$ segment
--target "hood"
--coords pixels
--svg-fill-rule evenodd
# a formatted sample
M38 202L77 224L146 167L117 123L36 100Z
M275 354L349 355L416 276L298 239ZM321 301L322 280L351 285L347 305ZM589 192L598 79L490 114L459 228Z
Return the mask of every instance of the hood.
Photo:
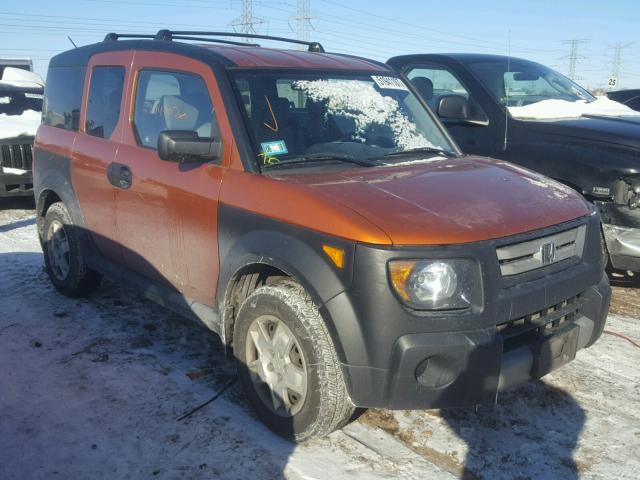
M12 115L0 114L0 139L12 138L20 136L35 136L37 130L41 122L41 113L32 110L28 110L19 115Z
M599 142L610 143L640 149L640 116L626 117L587 116L582 118L536 121L527 120L523 122L527 129L540 133L550 134L586 140L590 142Z
M503 237L534 230L569 221L588 214L591 210L582 197L568 187L526 169L501 161L477 157L463 157L406 165L321 173L293 173L281 176L282 180L293 181L354 211L374 224L387 234L393 243L410 245L467 243Z

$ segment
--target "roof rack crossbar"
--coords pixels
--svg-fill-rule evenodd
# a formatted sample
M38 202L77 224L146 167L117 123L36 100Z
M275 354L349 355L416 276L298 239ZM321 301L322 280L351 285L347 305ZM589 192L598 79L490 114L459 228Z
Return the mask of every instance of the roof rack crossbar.
M153 39L157 36L153 34L121 34L112 32L107 34L104 39L105 42L110 41L116 41L121 38L126 39L145 38L149 39Z
M179 39L177 38L186 36L209 37L213 36L232 37L260 39L285 42L307 46L309 52L315 52L324 53L324 49L320 43L316 42L311 42L288 38L256 34L248 34L232 32L220 32L198 31L175 31L163 29L158 31L154 39L161 40L170 41L174 38ZM194 40L199 40L202 38L190 38Z
M196 41L216 43L232 45L243 46L247 46L260 47L260 44L255 44L233 41L219 39L215 39L205 38L193 36L173 35L172 39L183 40L192 40Z

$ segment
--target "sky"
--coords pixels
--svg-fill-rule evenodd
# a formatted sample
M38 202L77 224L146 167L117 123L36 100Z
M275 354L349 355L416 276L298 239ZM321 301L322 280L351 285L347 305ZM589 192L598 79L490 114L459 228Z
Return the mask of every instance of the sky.
M640 88L640 3L636 0L611 0L607 2L594 2L586 0L526 0L498 1L458 0L454 2L427 0L348 0L311 0L310 38L322 42L327 51L353 54L383 61L394 55L412 53L467 52L506 54L510 51L513 56L534 60L567 74L569 67L567 39L580 39L576 69L577 82L588 88L604 87L613 73L614 44L629 45L622 49L619 88ZM0 57L32 57L37 72L44 76L50 57L72 47L68 34L78 46L101 41L107 31L152 33L160 28L233 31L233 23L241 14L241 0L0 0ZM297 0L253 0L256 33L296 37Z

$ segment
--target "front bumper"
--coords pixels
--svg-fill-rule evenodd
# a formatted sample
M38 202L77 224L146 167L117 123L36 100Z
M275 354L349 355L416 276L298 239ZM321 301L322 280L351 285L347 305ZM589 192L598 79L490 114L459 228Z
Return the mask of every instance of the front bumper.
M33 196L33 179L31 170L23 173L6 173L4 169L0 166L0 197L18 197Z
M538 378L574 358L576 350L589 346L602 334L611 294L607 278L603 272L599 218L595 215L589 218L582 260L565 261L508 279L501 277L495 249L505 239L465 245L422 249L385 249L357 246L352 287L325 304L323 314L332 316L344 358L343 369L352 401L356 406L399 409L462 407L495 402L500 390L533 378ZM421 255L455 258L468 257L477 259L481 263L484 300L482 307L463 313L419 313L406 309L395 299L386 281L385 266L390 258L420 258ZM542 311L547 326L523 335L513 335L522 318L537 318ZM537 234L541 236L572 227L566 225ZM517 240L527 240L532 235L520 235Z

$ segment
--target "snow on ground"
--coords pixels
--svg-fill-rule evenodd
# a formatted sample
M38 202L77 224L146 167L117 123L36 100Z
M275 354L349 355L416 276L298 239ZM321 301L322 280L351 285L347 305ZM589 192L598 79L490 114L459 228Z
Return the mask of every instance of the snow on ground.
M581 101L571 101L556 99L550 99L544 100L524 106L514 106L508 108L509 112L513 117L523 119L553 119L576 118L583 116L606 116L617 117L626 116L635 117L640 116L640 113L621 103L609 99L605 97L601 97L592 102Z
M635 479L640 468L640 350L624 340L607 334L592 348L581 352L573 363L538 382L533 382L501 396L497 406L474 410L390 412L373 410L332 436L296 447L272 434L253 416L237 384L223 390L235 375L215 335L109 282L89 299L75 300L62 297L52 289L44 271L32 213L23 205L0 200L0 445L0 479L93 479L158 478L299 479L348 478L361 479L486 478L602 478ZM640 339L640 320L611 315L607 329ZM221 397L182 421L177 418L221 391Z

